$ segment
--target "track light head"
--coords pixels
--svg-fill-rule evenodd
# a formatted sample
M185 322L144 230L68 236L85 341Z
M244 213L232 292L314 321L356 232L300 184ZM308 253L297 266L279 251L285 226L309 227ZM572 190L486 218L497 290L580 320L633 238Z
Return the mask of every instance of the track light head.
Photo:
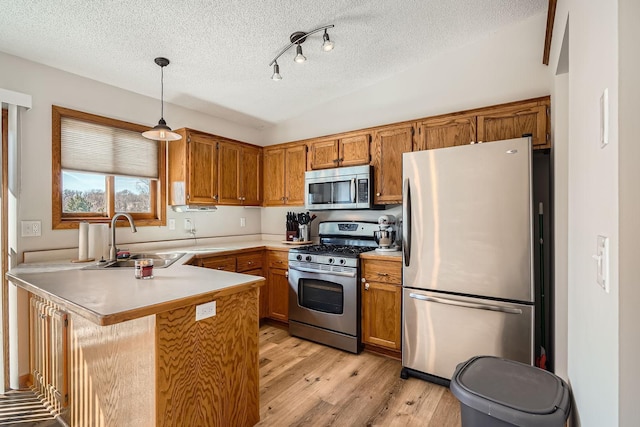
M326 29L324 30L323 39L322 50L326 52L333 50L334 46L334 44L330 39Z
M271 79L275 81L279 81L283 79L282 78L279 72L279 66L276 61L273 68L274 70L274 72L271 78Z
M295 62L298 63L302 63L306 61L306 57L303 55L302 51L302 47L299 43L296 48L296 53L297 53L294 59Z

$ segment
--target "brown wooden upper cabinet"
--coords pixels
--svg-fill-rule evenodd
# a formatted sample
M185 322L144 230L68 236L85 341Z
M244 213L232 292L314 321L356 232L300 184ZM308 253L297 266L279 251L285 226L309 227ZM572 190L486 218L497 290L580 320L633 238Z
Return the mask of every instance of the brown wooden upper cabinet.
M314 140L308 143L310 154L310 163L309 168L314 170L338 167L343 167L369 164L371 160L370 151L371 133L346 134L338 138Z
M189 129L184 128L176 131L182 135L182 139L168 144L169 205L183 205L187 204L204 205L260 205L262 201L262 148Z
M220 140L218 147L218 156L219 162L218 173L219 203L226 205L260 205L262 201L262 187L261 183L262 169L261 152L260 148L224 140Z
M532 146L537 149L544 148L550 148L551 144L550 137L550 131L548 128L548 120L549 104L548 99L536 102L502 106L489 109L485 112L479 112L477 116L477 141L487 142L521 137L526 134L532 134Z
M432 118L426 119L418 123L418 136L416 139L416 150L423 150L450 147L464 145L476 140L476 115L453 115L451 116Z
M402 154L413 150L415 130L415 124L409 123L410 124L392 125L378 129L374 133L372 148L372 163L374 167L374 185L375 189L374 196L374 204L390 204L402 202Z
M201 133L186 129L180 129L175 131L182 135L182 139L168 143L168 168L169 184L168 192L170 205L179 205L192 204L209 205L216 204L218 200L217 185L217 174L218 160L217 141L214 136Z
M264 157L264 167L265 171L264 180L264 204L268 206L291 205L304 205L304 173L306 170L307 152L307 148L306 144L294 144L296 145L280 146L273 148L265 148L263 153Z

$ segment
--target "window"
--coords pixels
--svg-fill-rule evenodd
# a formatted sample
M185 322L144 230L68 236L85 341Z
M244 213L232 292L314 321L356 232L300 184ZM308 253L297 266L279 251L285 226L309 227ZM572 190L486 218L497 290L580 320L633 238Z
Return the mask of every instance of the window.
M147 127L131 123L54 106L52 110L52 186L53 229L78 228L78 221L108 222L117 211L130 213L138 225L165 225L165 143L149 140L140 135Z

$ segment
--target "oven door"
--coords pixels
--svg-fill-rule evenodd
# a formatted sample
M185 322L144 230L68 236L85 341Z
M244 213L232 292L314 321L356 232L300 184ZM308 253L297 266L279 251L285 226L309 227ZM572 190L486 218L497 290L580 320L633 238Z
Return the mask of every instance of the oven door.
M334 267L337 271L316 272L303 266L290 262L289 269L289 319L313 326L354 336L358 335L359 303L359 292L357 280L357 269Z

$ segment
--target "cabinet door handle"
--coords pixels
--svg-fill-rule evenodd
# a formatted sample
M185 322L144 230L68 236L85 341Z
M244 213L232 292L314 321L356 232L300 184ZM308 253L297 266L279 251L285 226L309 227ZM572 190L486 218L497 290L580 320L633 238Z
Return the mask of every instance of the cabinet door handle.
M369 283L365 283L364 285L364 289L368 291L370 286Z
M377 197L381 196L381 194L382 193L378 192L376 194Z
M289 273L287 270L285 273L285 277L288 278L289 277Z
M253 261L248 261L248 265L252 265L253 263Z
M364 278L361 278L361 282L364 283L366 282L366 278L362 277Z
M225 268L221 266L216 268L218 269L216 270L222 270Z

